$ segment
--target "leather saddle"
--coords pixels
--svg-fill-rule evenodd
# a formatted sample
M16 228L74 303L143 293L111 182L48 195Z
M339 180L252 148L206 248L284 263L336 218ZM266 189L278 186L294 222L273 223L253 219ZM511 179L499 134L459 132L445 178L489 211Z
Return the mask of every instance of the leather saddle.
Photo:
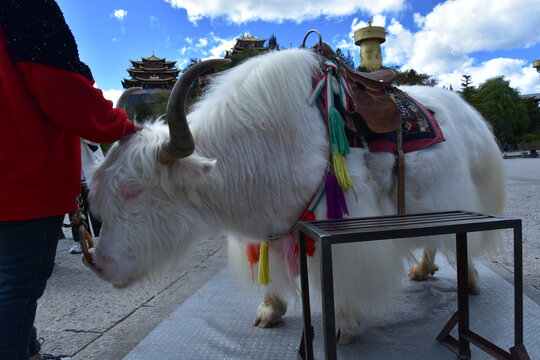
M401 124L401 117L397 106L392 98L387 92L396 76L396 73L392 70L381 70L369 73L356 71L345 64L327 43L321 41L313 47L314 51L327 60L332 60L336 62L343 75L346 77L349 83L357 106L355 115L361 117L370 130L376 133L386 133L398 129Z

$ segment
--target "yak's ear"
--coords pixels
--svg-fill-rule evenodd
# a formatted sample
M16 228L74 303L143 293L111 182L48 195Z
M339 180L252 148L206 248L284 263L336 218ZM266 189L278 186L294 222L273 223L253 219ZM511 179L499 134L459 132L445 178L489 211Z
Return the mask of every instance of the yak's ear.
M136 198L144 191L144 187L142 185L135 183L128 183L120 186L120 191L121 195L124 200L131 200Z
M206 175L212 171L215 166L216 160L214 159L210 159L194 154L190 156L183 159L179 160L178 164L181 166L181 173L184 180L184 184L188 184L190 183L197 182L201 179Z

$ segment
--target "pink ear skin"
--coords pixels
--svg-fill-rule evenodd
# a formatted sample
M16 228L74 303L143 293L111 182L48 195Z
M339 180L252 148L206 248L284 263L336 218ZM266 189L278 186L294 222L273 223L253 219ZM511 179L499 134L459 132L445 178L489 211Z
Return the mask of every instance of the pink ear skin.
M129 184L127 185L121 189L121 194L123 199L125 200L129 200L133 199L137 197L142 193L144 189L142 186L135 184Z

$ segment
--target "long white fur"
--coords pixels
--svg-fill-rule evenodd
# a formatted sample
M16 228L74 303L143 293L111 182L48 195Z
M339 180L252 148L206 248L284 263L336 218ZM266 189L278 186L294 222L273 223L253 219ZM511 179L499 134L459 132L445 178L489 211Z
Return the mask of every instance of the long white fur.
M308 103L314 75L319 71L317 58L308 50L295 49L258 56L218 76L188 118L196 145L195 154L170 165L159 164L156 159L160 144L168 138L166 126L159 122L115 145L95 175L91 187L92 207L104 220L100 242L95 252L96 265L104 279L120 286L128 285L159 268L165 263L179 259L195 240L214 233L229 233L231 241L229 252L232 271L252 281L245 256L245 244L285 232L296 220L321 183L328 163L328 141L324 124L318 109ZM403 89L427 107L433 110L447 141L406 155L406 193L407 213L460 209L502 214L504 190L500 153L489 128L483 119L455 93L435 88L410 87ZM411 249L424 246L452 248L454 242L443 237L436 239L420 239L339 245L333 250L337 327L349 330L354 329L359 319L380 309L398 290L403 274L403 258ZM392 172L394 158L392 154L371 153L364 149L354 149L346 160L358 199L350 191L346 196L350 217L395 214L396 180ZM296 288L286 277L279 240L270 245L271 283L266 293L283 299ZM476 254L499 243L498 234L490 233L471 243L471 254ZM319 220L326 217L324 199L315 214ZM318 264L316 256L310 266L318 280Z

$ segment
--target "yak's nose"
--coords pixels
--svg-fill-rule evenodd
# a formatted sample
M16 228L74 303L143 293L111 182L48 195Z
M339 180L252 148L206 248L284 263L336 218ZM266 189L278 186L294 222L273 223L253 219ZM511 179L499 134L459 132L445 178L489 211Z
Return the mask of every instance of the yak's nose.
M102 270L96 263L96 261L95 248L92 248L88 250L92 258L92 263L89 263L87 259L83 256L82 260L84 265L90 269L98 274L99 274L103 271Z

